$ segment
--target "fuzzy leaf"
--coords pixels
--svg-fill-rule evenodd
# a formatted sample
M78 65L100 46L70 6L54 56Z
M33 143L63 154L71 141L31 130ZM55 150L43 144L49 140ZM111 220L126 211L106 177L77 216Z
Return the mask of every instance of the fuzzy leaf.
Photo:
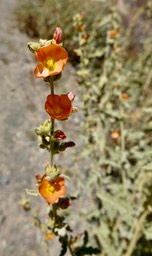
M130 208L127 202L125 202L125 201L118 198L116 198L112 195L108 195L107 193L97 193L97 197L98 197L104 202L106 202L110 204L113 208L118 210L121 214L124 214L130 212Z
M152 222L151 225L148 227L144 229L144 234L147 240L152 240Z

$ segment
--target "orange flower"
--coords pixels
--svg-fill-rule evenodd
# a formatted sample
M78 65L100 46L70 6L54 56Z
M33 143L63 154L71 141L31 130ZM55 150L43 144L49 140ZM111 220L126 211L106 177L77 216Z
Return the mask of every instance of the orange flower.
M69 95L67 94L55 95L57 94L51 94L47 96L47 99L45 105L46 112L54 119L61 120L63 120L69 117L71 114L73 110L73 108L71 102L72 101Z
M122 93L121 96L123 100L128 100L129 97L127 93Z
M55 238L55 234L51 233L46 233L45 236L46 236L46 240L50 240L54 238Z
M118 29L114 29L109 31L108 32L109 37L113 38L114 37L117 35L118 31Z
M41 195L41 196L45 198L48 203L49 204L53 204L57 202L58 202L59 198L60 198L64 197L66 193L66 189L65 185L64 178L60 177L57 177L56 179L48 181L47 179L46 181L46 174L44 174L43 177L42 177L38 187L39 192Z
M58 45L54 44L49 44L49 45L42 47L36 51L35 50L35 55L36 59L39 63L36 67L34 71L35 76L38 78L44 78L50 76L56 75L62 72L63 69L66 63L68 58L68 54L66 50L62 47Z
M112 139L118 139L120 135L118 131L113 131L111 134Z

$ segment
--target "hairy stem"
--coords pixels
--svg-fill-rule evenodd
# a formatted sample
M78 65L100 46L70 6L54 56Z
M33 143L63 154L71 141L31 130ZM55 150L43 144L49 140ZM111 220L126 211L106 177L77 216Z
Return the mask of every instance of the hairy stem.
M53 118L49 119L51 120L51 124L50 135L50 163L52 167L53 165L53 155L54 157L53 151L54 141L52 140L52 136L54 132L54 119ZM54 89L53 78L50 77L50 86L51 94L54 94Z
M120 106L120 110L119 108L121 120L120 123L120 128L121 136L120 140L121 146L121 163L123 166L123 153L125 150L125 141L124 128L123 113L123 109L121 105ZM122 180L124 193L126 193L126 182L127 184L126 178L126 174L124 169L123 167L121 172L122 178Z

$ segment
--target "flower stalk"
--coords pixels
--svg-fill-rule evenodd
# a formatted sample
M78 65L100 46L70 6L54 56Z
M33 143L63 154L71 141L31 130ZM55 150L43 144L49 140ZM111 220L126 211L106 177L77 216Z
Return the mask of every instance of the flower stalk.
M54 152L53 154L54 141L52 137L52 136L54 132L54 124L55 120L51 117L50 119L51 123L50 130L50 165L53 166ZM50 77L50 86L51 94L55 95L54 94L54 84L53 77Z
M32 43L28 44L29 48L35 55L38 64L34 70L35 78L43 78L45 82L49 83L50 87L50 94L47 96L45 104L45 109L49 116L49 119L39 125L40 126L34 130L38 136L40 147L49 151L50 162L45 167L45 171L41 177L39 174L35 175L38 187L37 191L46 201L49 206L49 210L48 214L49 220L48 224L44 225L45 235L46 239L51 239L54 237L58 236L61 247L61 251L60 255L64 255L68 249L71 256L76 256L76 248L74 245L74 241L78 241L76 236L75 239L68 233L73 231L67 222L66 224L65 217L61 213L71 205L71 201L75 198L66 195L65 175L61 173L61 169L54 163L54 155L62 152L67 149L76 145L73 141L62 142L66 137L65 133L59 129L55 131L55 120L60 121L66 121L72 114L78 110L71 105L76 95L71 92L59 95L54 93L54 81L60 79L62 71L68 59L68 52L61 46L62 40L62 31L60 28L56 28L52 41L42 40L38 43Z
M57 213L59 209L67 209L70 205L70 198L66 197L66 191L65 180L59 169L54 163L54 154L59 153L63 151L68 147L72 147L76 144L72 141L66 142L62 142L67 136L60 130L54 131L55 119L59 121L61 120L63 121L67 119L73 112L72 102L74 99L75 95L71 92L64 94L59 95L54 93L54 81L61 78L61 74L64 67L68 59L68 54L66 50L61 46L62 40L62 32L61 28L56 28L52 40L40 40L39 43L32 43L28 44L29 49L35 54L35 57L38 62L38 64L34 70L35 78L43 78L44 82L48 82L50 86L50 93L47 97L45 104L45 109L48 114L50 119L45 121L35 130L39 140L39 146L44 149L48 149L50 156L50 162L45 168L45 173L41 176L36 174L36 178L38 183L38 191L41 196L46 200L48 204L52 206L48 215L50 219L50 224L46 228L46 233L49 237L58 236L61 244L69 250L71 255L75 255L71 247L71 241L68 235L69 230L71 232L69 225L65 222L65 218Z

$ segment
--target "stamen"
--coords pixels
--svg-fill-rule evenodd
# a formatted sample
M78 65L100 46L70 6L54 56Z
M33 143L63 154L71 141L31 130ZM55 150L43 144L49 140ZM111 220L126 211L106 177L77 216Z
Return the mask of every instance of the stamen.
M50 70L54 70L56 65L54 61L52 60L54 59L48 59L46 62L46 67Z
M55 189L55 187L50 184L48 184L46 188L47 192L52 193L54 193Z

